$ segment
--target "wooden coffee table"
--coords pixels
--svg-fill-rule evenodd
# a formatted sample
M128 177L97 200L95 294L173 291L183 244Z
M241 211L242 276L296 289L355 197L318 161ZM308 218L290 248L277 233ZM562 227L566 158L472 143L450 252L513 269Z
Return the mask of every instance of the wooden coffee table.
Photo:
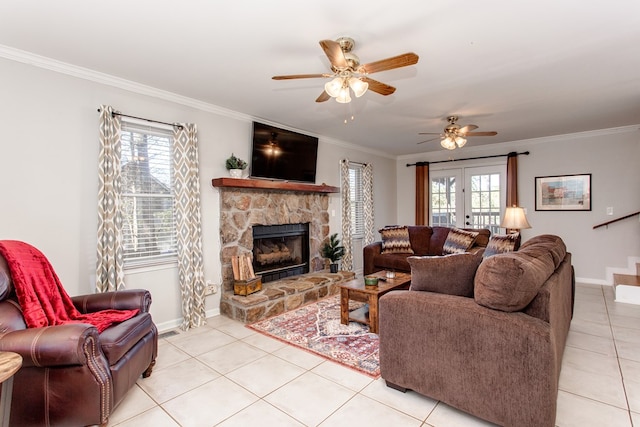
M365 286L363 277L357 278L350 281L339 284L341 295L340 303L341 313L341 323L347 325L351 320L369 325L370 332L374 333L378 333L378 305L380 297L390 291L401 289L408 289L411 281L411 275L407 273L396 273L394 279L386 279L386 271L381 271L368 275L380 278L377 286ZM368 303L368 307L366 306L349 313L349 300Z

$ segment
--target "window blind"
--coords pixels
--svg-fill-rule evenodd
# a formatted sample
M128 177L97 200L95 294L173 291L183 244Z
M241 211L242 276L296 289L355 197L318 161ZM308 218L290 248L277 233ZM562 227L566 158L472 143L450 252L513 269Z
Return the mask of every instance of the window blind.
M142 126L123 121L121 135L121 159L122 181L121 193L122 199L124 254L125 265L153 263L168 257L176 257L176 243L174 211L172 152L173 135L170 130L149 126Z
M363 190L363 172L362 165L356 165L350 165L349 170L351 214L351 225L352 237L356 238L360 238L364 236L364 213Z

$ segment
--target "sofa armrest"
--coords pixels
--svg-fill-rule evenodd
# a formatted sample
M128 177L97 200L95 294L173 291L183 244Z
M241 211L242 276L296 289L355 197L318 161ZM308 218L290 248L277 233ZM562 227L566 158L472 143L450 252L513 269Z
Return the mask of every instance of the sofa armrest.
M363 248L363 274L365 275L373 273L377 271L374 265L374 256L381 254L382 250L382 242L378 241L368 245Z
M27 329L8 332L0 337L0 351L10 351L20 354L23 359L23 366L49 367L75 365L87 365L88 355L99 352L98 331L94 326L83 323L73 323L61 325Z
M380 298L379 306L380 364L382 377L391 384L413 390L500 425L554 425L556 409L558 372L556 366L556 352L549 323L520 312L508 313L481 307L471 298L417 291L393 291Z
M89 313L108 309L127 310L139 309L142 312L148 312L152 301L150 292L142 289L129 289L120 291L91 294L71 297L75 307L82 313Z

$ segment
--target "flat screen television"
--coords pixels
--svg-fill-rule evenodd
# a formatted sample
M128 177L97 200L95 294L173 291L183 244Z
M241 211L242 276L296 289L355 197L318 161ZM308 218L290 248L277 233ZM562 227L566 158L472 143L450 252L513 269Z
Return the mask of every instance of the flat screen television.
M310 183L315 183L317 158L318 138L260 123L253 121L253 138L250 176L254 178L280 180Z

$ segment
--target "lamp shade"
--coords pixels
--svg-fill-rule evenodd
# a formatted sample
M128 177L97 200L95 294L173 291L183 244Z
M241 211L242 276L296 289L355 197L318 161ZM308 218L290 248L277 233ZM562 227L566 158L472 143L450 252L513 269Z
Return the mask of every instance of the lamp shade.
M340 93L340 91L343 86L343 79L339 77L337 77L325 84L325 91L332 97L338 97Z
M348 87L343 87L339 92L338 96L335 98L338 103L347 103L351 102L351 99Z
M527 229L532 227L528 222L523 208L514 206L512 207L507 207L500 227L514 230Z
M449 150L453 150L456 148L456 144L454 140L450 137L448 136L441 141L441 146Z
M458 136L456 137L455 138L455 142L458 147L461 148L465 145L467 141L464 137Z
M348 83L352 90L353 90L356 97L360 97L367 91L369 84L355 77L351 77L350 79L349 77Z

